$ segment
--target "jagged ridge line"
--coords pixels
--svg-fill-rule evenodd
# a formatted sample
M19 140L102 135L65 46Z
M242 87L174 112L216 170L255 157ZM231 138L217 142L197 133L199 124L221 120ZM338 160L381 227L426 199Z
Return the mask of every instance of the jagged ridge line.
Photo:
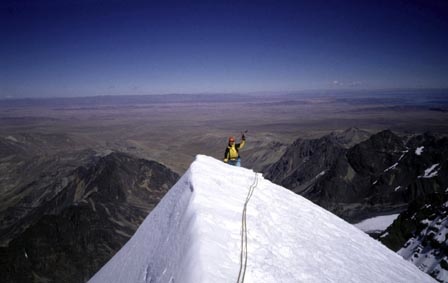
M258 183L257 173L255 171L255 176L254 181L250 187L249 190L248 194L245 201L242 216L241 238L241 242L240 265L240 269L237 282L240 283L244 282L245 275L247 264L247 227L246 216L247 206L253 194L256 187L257 187ZM244 265L243 263L244 260Z

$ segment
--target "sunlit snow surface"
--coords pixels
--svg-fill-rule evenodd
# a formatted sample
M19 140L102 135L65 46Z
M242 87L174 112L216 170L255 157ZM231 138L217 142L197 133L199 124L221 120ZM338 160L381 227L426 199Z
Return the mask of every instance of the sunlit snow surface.
M90 282L170 282L174 283L223 282L236 282L240 267L241 219L243 207L249 189L256 175L252 170L230 166L210 157L199 155L189 169L145 220L129 242L92 278ZM257 173L258 183L247 209L248 258L245 282L434 282L433 279L399 256L355 227L298 195L266 180Z

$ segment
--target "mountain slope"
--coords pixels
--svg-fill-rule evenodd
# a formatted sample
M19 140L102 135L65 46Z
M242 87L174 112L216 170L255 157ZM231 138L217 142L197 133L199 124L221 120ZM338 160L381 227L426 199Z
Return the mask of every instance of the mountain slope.
M88 157L89 162L73 169L72 166L57 169L51 177L44 174L29 185L31 191L45 191L45 197L35 197L28 194L18 201L19 205L10 207L2 216L8 226L4 226L2 231L11 231L8 246L0 249L0 270L3 282L85 282L101 266L119 250L133 234L148 213L178 179L178 175L159 163L137 158L120 152L113 152L105 156ZM25 212L23 207L28 207Z
M391 226L380 236L379 240L384 244L414 264L423 271L433 276L438 280L444 282L448 282L448 243L447 239L448 233L448 192L443 193L433 194L427 195L412 202L406 211L400 214Z
M240 268L242 213L245 202L250 194L250 188L254 189L247 208L247 268L244 282L434 282L431 278L390 250L355 227L298 195L266 180L259 174L247 169L230 166L212 158L199 155L189 169L144 221L135 234L123 248L92 278L90 282L227 282L237 281Z
M386 130L373 135L369 138L351 147L343 144L333 135L329 135L313 140L305 140L299 139L290 146L282 157L266 171L266 177L274 182L302 195L323 207L351 222L357 222L370 217L386 214L398 213L406 209L409 202L428 193L441 192L448 184L448 176L435 173L448 167L448 138L438 138L430 134L425 134L412 137L400 137L390 131ZM432 169L432 174L425 175L426 170Z

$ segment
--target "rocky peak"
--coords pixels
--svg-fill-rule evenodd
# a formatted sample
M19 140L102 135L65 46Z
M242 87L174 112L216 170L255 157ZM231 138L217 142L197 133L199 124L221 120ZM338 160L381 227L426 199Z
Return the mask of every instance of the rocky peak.
M341 132L333 132L329 135L334 136L334 137L337 141L340 144L346 148L349 148L355 145L368 139L371 135L370 133L361 129L354 127L345 130Z
M293 188L292 190L299 193L307 188L330 168L335 161L345 153L345 149L341 146L333 135L328 135L317 139L310 140L302 139L297 139L286 151L279 161L275 163L267 170L266 175L271 180L288 188Z
M348 150L347 157L350 164L355 171L361 174L377 174L383 171L396 161L406 149L403 140L389 130L386 130L373 135L367 140L356 145Z

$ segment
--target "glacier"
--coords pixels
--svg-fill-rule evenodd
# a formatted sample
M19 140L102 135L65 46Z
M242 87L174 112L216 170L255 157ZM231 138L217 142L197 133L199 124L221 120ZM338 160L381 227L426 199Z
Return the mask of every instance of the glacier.
M231 166L211 157L198 155L187 171L146 218L134 235L117 254L92 277L89 282L147 282L156 283L241 282L238 278L244 268L244 282L437 282L395 253L354 226L298 195L263 178L261 174L248 169ZM242 264L242 237L243 209L248 199L246 214L247 236L247 265Z

